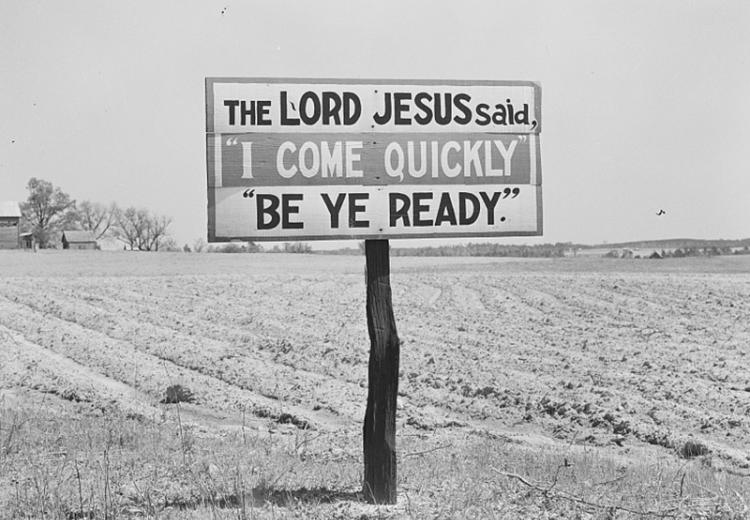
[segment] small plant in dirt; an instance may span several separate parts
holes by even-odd
[[[178,384],[176,385],[171,385],[166,389],[165,396],[160,403],[167,404],[173,404],[185,402],[187,403],[191,403],[195,401],[194,393],[187,388]]]
[[[682,458],[688,459],[706,455],[710,452],[709,448],[704,444],[698,441],[692,440],[687,440],[680,449],[679,453]]]
[[[60,398],[73,402],[80,402],[84,399],[79,395],[74,388],[65,388],[61,390],[56,392]]]

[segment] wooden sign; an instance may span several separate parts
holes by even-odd
[[[400,346],[393,310],[390,283],[389,238],[418,237],[541,235],[542,227],[539,133],[541,128],[540,86],[531,82],[488,82],[207,78],[206,83],[209,241],[365,238],[368,330],[371,342],[368,370],[368,397],[363,428],[364,498],[372,503],[395,504],[397,497],[396,418]]]
[[[482,82],[343,80],[235,79],[207,78],[206,83],[209,241],[246,240],[376,239],[430,237],[460,237],[540,235],[542,230],[540,145],[538,134],[541,128],[540,86],[531,82]]]

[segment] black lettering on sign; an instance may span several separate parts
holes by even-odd
[[[495,107],[495,111],[492,116],[492,120],[494,124],[499,125],[507,125],[507,111],[505,106],[501,104],[497,104]]]
[[[454,123],[458,125],[469,125],[472,121],[480,126],[496,125],[500,126],[515,125],[529,125],[529,103],[524,103],[521,108],[515,106],[510,98],[505,99],[505,103],[497,103],[492,106],[486,103],[472,104],[472,96],[465,92],[454,93],[448,92],[431,92],[420,91],[415,93],[407,92],[382,92],[382,110],[372,115],[374,123],[378,125],[393,124],[399,126],[407,126],[412,124],[425,125],[434,124],[444,126]],[[536,126],[536,121],[532,121],[532,128]]]
[[[319,99],[315,93],[311,91],[306,91],[301,97],[299,111],[301,120],[307,125],[312,125],[316,123],[320,117],[321,111],[321,104]],[[308,107],[311,107],[312,114],[309,114]]]
[[[442,193],[435,221],[435,226],[440,226],[443,222],[447,222],[454,227],[457,224],[456,217],[452,201],[449,193]]]
[[[342,193],[338,195],[335,203],[331,201],[329,195],[325,193],[322,193],[321,196],[329,212],[330,216],[330,224],[332,229],[337,229],[339,226],[339,219],[340,211],[343,205],[344,199],[346,198],[346,194]]]
[[[404,226],[409,227],[410,225],[409,217],[408,213],[410,208],[411,200],[408,195],[400,193],[389,193],[389,215],[390,227],[395,227],[399,219],[401,219]]]
[[[303,229],[303,222],[290,222],[290,215],[299,213],[299,206],[293,205],[293,202],[303,200],[303,194],[283,194],[280,200],[277,196],[269,194],[257,194],[257,201],[256,211],[257,219],[257,229],[262,230],[273,229],[281,223],[282,229]],[[278,211],[281,206],[281,212]]]
[[[434,116],[436,124],[445,125],[450,124],[452,112],[451,94],[445,94],[442,96],[436,93],[434,98],[435,106]]]
[[[269,194],[265,195],[258,193],[256,210],[257,214],[257,227],[259,230],[272,229],[279,225],[280,219],[279,212],[278,214],[279,201],[278,197]],[[266,220],[266,216],[268,216],[269,220]]]
[[[296,126],[300,125],[300,120],[297,118],[287,117],[287,111],[290,104],[287,99],[287,92],[282,90],[280,93],[281,126]]]
[[[343,105],[344,109],[343,118],[344,125],[353,125],[358,121],[361,115],[361,102],[358,96],[351,92],[343,92]]]
[[[415,95],[415,106],[421,113],[416,114],[414,117],[415,122],[421,125],[427,125],[432,119],[432,110],[428,103],[432,98],[430,94],[425,92],[420,92]]]
[[[324,125],[329,125],[332,119],[336,125],[340,125],[341,121],[339,112],[342,105],[341,99],[337,93],[328,91],[324,91],[322,94],[323,100],[323,104],[322,121]]]
[[[298,105],[295,104],[295,100],[289,99],[287,91],[280,91],[281,126],[299,126],[303,124],[309,126],[319,124],[326,126],[354,125],[358,120],[361,114],[362,107],[360,99],[355,93],[349,92],[324,91],[319,94],[314,91],[305,91],[298,100]],[[299,117],[291,116],[295,111]]]
[[[229,125],[235,125],[235,113],[236,109],[239,104],[239,100],[225,100],[223,105],[229,107]]]
[[[476,109],[477,117],[475,120],[476,125],[485,126],[489,124],[491,120],[491,117],[488,112],[490,106],[484,103],[480,103],[482,104],[477,105]]]
[[[476,193],[462,191],[457,193],[445,192],[436,193],[428,192],[415,192],[410,195],[399,193],[389,193],[389,213],[390,227],[395,227],[400,223],[406,227],[453,226],[469,226],[475,224],[483,213],[483,209],[487,210],[486,224],[491,226],[496,224],[496,215],[500,200],[503,198],[503,191],[489,192],[481,191]],[[499,222],[503,222],[507,219],[502,217]],[[513,193],[509,188],[508,193]]]
[[[391,93],[387,92],[384,95],[384,113],[381,115],[376,112],[373,116],[374,121],[379,125],[383,125],[387,123],[391,118]]]
[[[479,199],[471,193],[467,192],[459,192],[459,225],[469,225],[474,223],[477,219],[479,215],[480,209]],[[467,202],[471,202],[472,208],[472,213],[468,214],[468,209]]]
[[[271,124],[271,121],[266,118],[269,114],[270,100],[252,100],[248,101],[242,100],[240,103],[240,111],[239,109],[241,125],[260,125],[262,126]],[[232,124],[233,114],[230,114],[230,124]]]
[[[428,202],[426,205],[423,201],[432,200],[433,196],[432,192],[415,192],[413,195],[413,225],[416,227],[424,227],[433,225],[433,221],[430,219],[423,219],[421,214],[429,211],[430,207]]]
[[[411,118],[404,113],[408,114],[409,108],[407,101],[411,100],[411,92],[397,92],[393,94],[394,100],[394,123],[397,125],[411,125]]]
[[[240,115],[241,125],[246,125],[248,116],[249,116],[251,125],[255,124],[256,115],[255,108],[255,101],[251,101],[248,109],[247,102],[243,100],[240,104]]]
[[[514,119],[516,124],[529,124],[528,112],[529,108],[528,104],[525,103],[522,110],[516,112]]]
[[[454,103],[458,111],[461,115],[457,114],[454,118],[455,122],[463,125],[468,124],[471,120],[472,113],[470,108],[468,104],[471,98],[468,94],[462,93],[458,93],[454,99]]]
[[[488,225],[494,225],[494,218],[495,208],[501,196],[501,192],[494,192],[490,198],[486,192],[480,192],[480,195],[487,208],[488,212]]]
[[[260,126],[268,126],[272,124],[272,121],[268,117],[270,113],[271,100],[259,100],[258,103],[258,119],[257,124]]]
[[[358,201],[364,201],[369,199],[369,193],[349,193],[349,228],[365,228],[369,226],[369,220],[357,220],[357,213],[363,213],[366,209],[364,205],[357,204]]]
[[[282,229],[301,229],[304,227],[302,222],[291,222],[289,218],[291,214],[295,214],[299,213],[299,206],[292,205],[293,201],[303,201],[303,194],[282,194]]]

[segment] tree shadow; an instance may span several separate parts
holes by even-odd
[[[360,492],[345,491],[326,488],[327,487],[307,488],[300,488],[292,490],[267,488],[261,486],[253,489],[252,496],[256,503],[269,503],[282,507],[290,505],[299,504],[332,503],[343,501],[364,501],[364,495]]]
[[[215,497],[205,497],[189,500],[181,499],[164,502],[164,507],[174,507],[180,509],[195,509],[199,507],[213,507],[225,509],[234,508],[240,508],[270,504],[280,507],[289,507],[297,505],[314,504],[328,504],[343,501],[365,502],[363,492],[343,491],[325,487],[289,489],[274,489],[262,485],[254,487],[249,493],[220,495]]]

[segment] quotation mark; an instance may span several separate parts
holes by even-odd
[[[516,198],[519,194],[521,189],[517,187],[512,189],[510,188],[505,188],[502,192],[504,196],[503,197],[504,199],[508,198],[511,194],[514,195],[510,198]]]
[[[246,198],[252,198],[254,195],[254,189],[246,189],[243,193],[243,197]]]
[[[226,140],[226,145],[230,146],[235,145],[237,145],[239,141],[238,137],[231,137]]]

